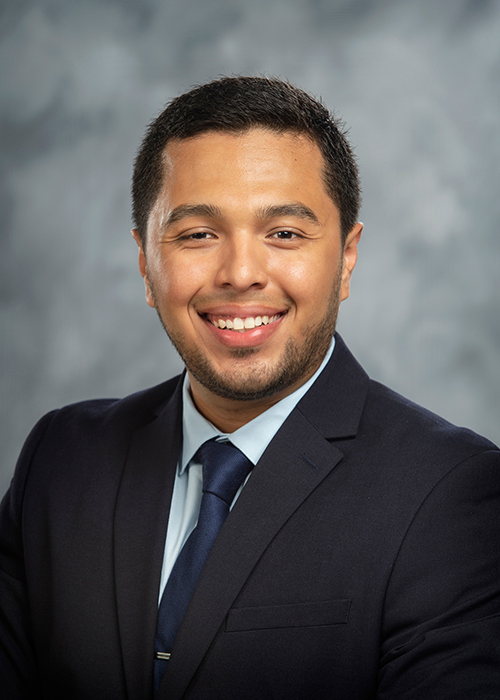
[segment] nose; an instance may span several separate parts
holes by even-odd
[[[248,232],[240,231],[229,237],[220,248],[219,261],[215,282],[218,287],[231,288],[239,292],[244,292],[252,288],[258,289],[266,287],[268,280],[265,245],[255,236]]]

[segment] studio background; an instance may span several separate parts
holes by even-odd
[[[350,298],[341,309],[338,329],[370,375],[451,420],[500,442],[500,205],[499,178],[500,146],[500,2],[484,0],[193,0],[170,2],[161,0],[2,0],[0,4],[1,212],[1,435],[0,494],[7,488],[21,445],[34,422],[47,411],[84,398],[119,397],[165,380],[182,366],[144,297],[130,221],[129,189],[133,157],[149,121],[160,112],[166,101],[193,85],[225,74],[264,74],[285,77],[321,98],[347,122],[360,165],[364,194],[362,218],[365,224]]]

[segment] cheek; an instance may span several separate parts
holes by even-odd
[[[188,261],[172,256],[172,259],[163,260],[156,268],[153,274],[153,282],[157,300],[168,314],[170,309],[187,307],[189,303],[202,287],[205,276],[199,266]]]
[[[286,294],[294,301],[298,311],[307,308],[308,314],[322,314],[324,304],[328,303],[337,278],[331,260],[325,256],[317,257],[314,261],[308,260],[295,262],[290,264],[289,262],[281,267],[279,273],[280,285]]]

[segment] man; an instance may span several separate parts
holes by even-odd
[[[339,303],[348,296],[362,226],[357,220],[360,197],[355,158],[337,121],[314,99],[283,81],[242,77],[217,80],[176,98],[150,126],[136,160],[133,189],[136,239],[147,298],[187,366],[186,375],[122,400],[91,401],[56,411],[42,419],[26,442],[10,491],[3,501],[1,554],[2,610],[0,643],[4,697],[93,699],[298,699],[379,700],[500,698],[500,453],[488,440],[451,425],[368,378],[334,330]],[[222,496],[210,480],[223,478],[233,482],[231,496]],[[225,498],[224,515],[214,513]],[[243,468],[236,478],[233,463]]]

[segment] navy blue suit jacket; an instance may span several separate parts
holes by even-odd
[[[338,338],[333,356],[323,373],[286,421],[259,462],[218,537],[182,625],[157,698],[167,700],[295,700],[461,700],[500,698],[500,453],[496,447],[468,430],[458,429],[371,380]],[[40,698],[74,700],[144,700],[152,698],[152,668],[159,582],[173,480],[181,444],[181,382],[179,378],[122,400],[85,402],[48,414],[34,429],[23,450],[13,482],[2,504],[0,555],[0,670],[3,698]]]

